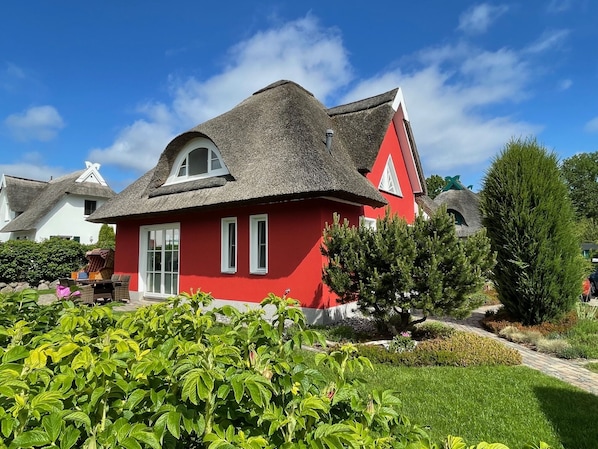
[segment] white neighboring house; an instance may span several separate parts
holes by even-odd
[[[99,173],[100,165],[86,161],[86,169],[69,174],[46,182],[4,175],[0,181],[0,241],[23,239],[39,241],[53,237],[58,237],[75,240],[87,244],[97,241],[101,224],[88,222],[86,218],[109,199],[116,195]]]

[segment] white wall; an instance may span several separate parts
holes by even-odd
[[[85,200],[95,200],[98,209],[106,200],[92,197],[85,197],[73,195],[66,195],[38,225],[35,240],[39,241],[50,238],[52,236],[79,237],[81,243],[86,244],[97,242],[100,228],[102,224],[88,222],[84,213],[84,206]]]
[[[0,192],[0,229],[7,225],[14,217],[14,213],[9,208],[7,196],[5,187]],[[10,237],[10,233],[0,233],[0,242],[7,241]]]

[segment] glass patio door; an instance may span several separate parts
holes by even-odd
[[[145,282],[145,293],[149,296],[162,296],[166,297],[178,294],[179,276],[179,242],[180,232],[178,224],[170,224],[172,225],[152,226],[144,227],[143,232],[145,239],[145,272],[144,276]]]

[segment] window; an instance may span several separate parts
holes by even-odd
[[[254,274],[267,274],[268,252],[268,238],[267,215],[255,215],[250,217],[250,272]]]
[[[94,212],[95,212],[97,206],[97,202],[93,200],[85,200],[84,207],[84,215],[90,215]]]
[[[360,225],[364,227],[365,228],[375,230],[377,229],[377,220],[374,218],[370,218],[363,216],[362,215]]]
[[[227,273],[236,273],[237,245],[237,219],[233,217],[231,218],[223,218],[221,222],[221,240],[222,244],[221,249],[221,271]]]
[[[392,159],[392,156],[389,156],[385,167],[379,184],[378,189],[398,196],[402,196],[402,194]]]
[[[219,152],[215,145],[209,139],[203,138],[198,138],[192,140],[183,147],[176,159],[173,165],[170,175],[165,184],[173,184],[194,179],[198,179],[224,175],[229,173],[222,160]]]
[[[179,253],[180,227],[178,223],[140,227],[140,272],[141,285],[144,296],[155,297],[166,297],[178,294],[179,278]]]

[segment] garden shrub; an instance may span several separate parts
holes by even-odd
[[[431,340],[422,342],[417,346],[417,351],[448,351],[458,355],[461,366],[506,365],[516,365],[521,364],[521,356],[519,352],[505,346],[499,342],[487,337],[480,336],[476,334],[464,332],[459,332],[447,339]]]
[[[447,338],[456,333],[456,330],[452,327],[440,322],[434,321],[428,321],[417,325],[414,329],[412,333],[413,338],[417,340],[426,340],[440,338]]]
[[[408,351],[396,353],[391,352],[381,346],[371,345],[359,345],[359,353],[375,362],[406,366],[483,366],[506,365],[517,365],[521,363],[521,356],[518,351],[506,347],[497,341],[471,333],[457,332],[455,334],[447,338],[419,342],[413,351]]]
[[[312,447],[327,448],[357,445],[361,447],[380,447],[400,441],[433,445],[426,433],[400,414],[400,400],[390,391],[365,393],[360,388],[359,373],[371,368],[371,362],[358,355],[351,344],[316,355],[316,364],[325,367],[330,379],[304,364],[298,350],[302,344],[323,343],[317,333],[305,328],[305,318],[295,301],[270,295],[262,304],[277,309],[271,322],[262,319],[263,310],[240,312],[232,306],[205,310],[211,300],[208,294],[196,293],[177,297],[116,319],[109,307],[77,307],[68,301],[56,303],[60,308],[56,327],[45,333],[34,333],[27,329],[30,323],[13,315],[13,322],[5,322],[0,333],[5,338],[0,353],[0,447],[125,448],[150,448],[227,447],[266,448]],[[283,338],[287,322],[293,322],[297,328],[290,339]],[[227,324],[220,323],[220,317],[226,317]]]
[[[513,139],[505,145],[504,149],[494,160],[483,181],[483,187],[480,193],[480,208],[492,249],[497,255],[497,262],[493,274],[493,279],[500,301],[512,316],[526,325],[533,325],[553,320],[572,310],[580,295],[584,266],[575,229],[575,217],[568,190],[560,173],[556,153],[548,151],[534,139]]]
[[[545,322],[538,325],[526,326],[515,320],[503,307],[496,312],[490,311],[486,312],[486,316],[481,321],[483,327],[492,332],[498,334],[504,327],[512,326],[517,328],[522,331],[536,331],[545,336],[553,334],[563,334],[576,325],[578,319],[575,311],[571,311],[559,319],[553,322]]]
[[[41,280],[53,281],[61,277],[70,277],[70,273],[76,270],[87,262],[85,258],[85,247],[78,242],[57,238],[53,238],[40,242],[35,242],[27,240],[11,240],[0,243],[0,282],[27,282],[33,286],[37,286]]]

